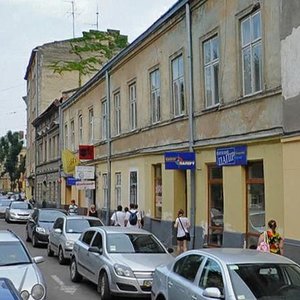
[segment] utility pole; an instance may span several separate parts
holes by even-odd
[[[64,1],[67,2],[71,3],[72,9],[71,13],[70,13],[72,17],[72,21],[73,33],[73,38],[75,38],[75,0],[70,0],[72,1]]]

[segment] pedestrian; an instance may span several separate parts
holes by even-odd
[[[76,204],[74,199],[72,199],[71,202],[70,206],[69,204],[68,213],[70,215],[77,215],[78,213],[78,206]]]
[[[268,243],[270,250],[270,252],[276,254],[283,255],[284,252],[283,247],[283,243],[284,241],[280,234],[276,231],[277,225],[276,221],[272,219],[268,223],[268,230],[264,232],[259,236],[258,243],[258,248],[266,239],[266,243]]]
[[[144,225],[144,211],[140,210],[138,210],[138,204],[135,204],[135,210],[139,212],[141,219],[141,229]]]
[[[117,211],[114,212],[111,218],[111,225],[114,226],[119,226],[123,227],[125,226],[124,224],[125,216],[125,212],[122,211],[122,206],[120,205],[117,206]]]
[[[92,204],[89,209],[87,215],[88,216],[97,217],[98,219],[98,213],[96,209],[96,206],[93,204]]]
[[[134,203],[130,203],[129,209],[125,216],[125,219],[124,223],[125,227],[130,227],[141,228],[141,218],[140,213],[134,208],[136,207]]]
[[[178,212],[177,217],[175,221],[174,228],[178,229],[177,230],[177,248],[178,254],[187,251],[187,239],[188,241],[190,223],[189,219],[186,217],[184,217],[184,213],[183,209],[180,209]],[[188,237],[187,235],[188,233]]]

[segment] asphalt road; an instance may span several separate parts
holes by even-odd
[[[20,237],[21,237],[26,244],[32,256],[42,256],[46,259],[44,262],[38,265],[42,272],[44,276],[47,283],[48,293],[47,300],[83,300],[81,299],[98,300],[100,295],[97,292],[96,286],[84,279],[81,283],[74,283],[70,280],[69,269],[69,265],[60,265],[58,262],[57,257],[48,257],[47,252],[45,247],[41,248],[33,248],[31,243],[25,241],[25,224],[10,224],[6,223],[3,219],[0,219],[0,229],[4,229],[8,228],[16,233]],[[129,298],[119,298],[119,300],[128,299]]]

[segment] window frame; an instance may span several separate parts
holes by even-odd
[[[120,91],[114,93],[114,112],[115,118],[114,123],[115,135],[120,135],[121,133],[121,102]]]
[[[103,99],[101,102],[101,114],[102,132],[102,140],[106,140],[108,137],[108,118],[108,106],[107,99]]]
[[[89,143],[92,144],[93,144],[94,138],[94,111],[93,107],[90,107],[89,110],[89,137],[88,135]]]
[[[137,203],[138,195],[138,171],[136,170],[130,170],[129,173],[129,203],[139,204]],[[134,172],[136,175],[136,182],[132,182],[132,176],[131,176]]]
[[[82,113],[79,113],[78,118],[78,143],[80,146],[83,142],[83,117]]]
[[[161,95],[160,91],[161,91],[160,69],[156,68],[149,73],[150,89],[150,102],[151,120],[151,124],[155,124],[161,121]]]
[[[121,172],[115,172],[115,195],[116,207],[122,203],[122,183]]]
[[[102,177],[103,179],[103,208],[106,209],[108,208],[108,175],[107,173],[103,173]]]
[[[128,87],[129,93],[129,120],[130,130],[134,130],[137,129],[137,86],[135,81],[131,83],[130,83]]]
[[[154,164],[153,167],[153,186],[154,192],[153,190],[154,195],[153,199],[154,211],[154,217],[157,219],[162,219],[162,205],[163,201],[162,192],[162,164],[158,163],[160,164]],[[160,202],[160,205],[157,205],[158,202]],[[159,196],[160,198],[160,199],[158,198]]]
[[[71,138],[71,150],[74,151],[75,149],[75,125],[74,120],[73,118],[70,122]]]

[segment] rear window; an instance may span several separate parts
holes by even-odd
[[[251,300],[253,299],[268,300],[270,299],[275,300],[283,299],[296,300],[300,299],[300,270],[299,266],[291,264],[236,264],[227,266],[232,280],[233,286],[237,299],[247,299]]]

